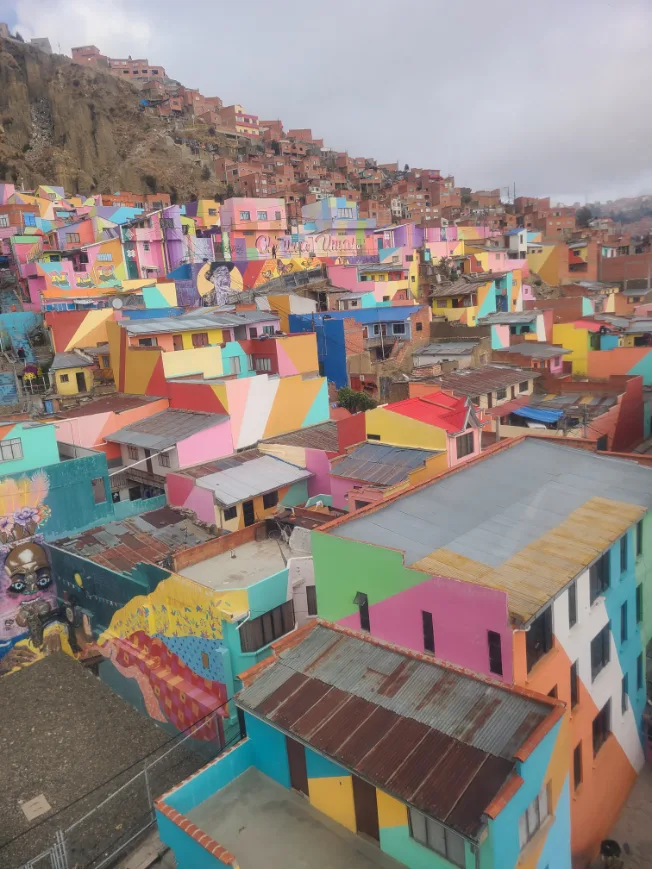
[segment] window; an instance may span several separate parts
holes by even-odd
[[[308,615],[318,615],[317,606],[316,585],[306,585],[307,609]]]
[[[137,447],[132,446],[128,446],[127,450],[128,452],[128,458],[132,460],[137,460],[139,457],[139,451]]]
[[[80,237],[79,233],[66,233],[66,244],[80,243]]]
[[[263,507],[266,509],[276,506],[278,503],[278,491],[273,491],[263,495]]]
[[[643,553],[643,521],[638,521],[636,528],[636,552],[637,556],[641,556]]]
[[[380,441],[382,437],[378,434],[367,433],[367,440],[375,440]]]
[[[263,326],[262,331],[264,335],[273,336],[275,333],[275,327],[270,325],[268,326]]]
[[[609,552],[605,552],[590,568],[590,602],[592,605],[599,595],[608,589],[610,577]]]
[[[35,227],[36,225],[36,219],[35,214],[24,213],[23,216],[24,226],[28,226]]]
[[[1,214],[3,215],[0,215],[0,228],[5,228],[9,227],[9,216],[5,214]]]
[[[357,592],[354,598],[354,604],[358,606],[360,621],[360,626],[361,630],[370,631],[370,620],[368,600],[368,596],[362,592]]]
[[[640,653],[637,659],[637,691],[641,691],[643,687],[644,677],[643,655],[644,654]]]
[[[406,262],[411,262],[414,260],[414,256],[411,254],[407,255],[405,257]]]
[[[276,211],[275,214],[275,220],[279,221],[280,220],[282,219],[282,216],[280,211]]]
[[[611,731],[611,702],[609,699],[604,707],[597,714],[593,721],[593,752],[595,757]]]
[[[577,592],[576,583],[574,582],[569,586],[568,593],[569,625],[569,627],[573,627],[577,622]]]
[[[174,218],[163,217],[160,221],[162,228],[167,229],[174,229]]]
[[[628,676],[629,675],[625,674],[622,679],[621,698],[621,711],[623,715],[627,712],[628,706],[629,705],[628,698]]]
[[[209,342],[207,333],[194,333],[192,336],[192,344],[194,348],[204,347],[208,346]]]
[[[528,807],[519,820],[519,839],[521,850],[533,838],[549,815],[549,784],[546,784]]]
[[[294,629],[295,619],[293,602],[290,600],[256,618],[245,622],[239,632],[242,652],[254,652],[269,644]]]
[[[240,220],[244,221],[248,221],[251,219],[250,216],[250,212],[248,211],[240,211]]]
[[[231,506],[223,510],[223,515],[224,521],[229,521],[237,518],[237,506]]]
[[[416,325],[416,332],[421,332],[423,329],[423,323],[419,322],[417,322]]]
[[[91,480],[94,502],[96,504],[106,503],[107,499],[106,488],[104,477],[99,477]]]
[[[265,211],[257,211],[257,220],[262,221],[266,221],[267,219],[267,212]]]
[[[392,329],[393,327],[393,334],[398,334],[402,335],[406,333],[406,328],[404,323],[394,323]]]
[[[524,381],[519,383],[519,387],[518,388],[519,392],[527,392],[529,387],[529,383],[528,381]]]
[[[607,623],[603,629],[595,636],[591,642],[591,657],[592,679],[593,681],[610,661],[610,623]]]
[[[102,355],[100,356],[101,362],[103,367],[106,368],[110,367],[110,356],[106,355]]]
[[[17,460],[23,458],[22,442],[20,438],[15,438],[13,439],[7,439],[0,441],[0,462]]]
[[[171,466],[170,461],[170,457],[169,453],[161,453],[158,457],[158,462],[159,466],[164,467],[170,468]]]
[[[69,375],[67,374],[61,374],[60,377],[60,382],[65,383],[69,382]]]
[[[240,357],[231,357],[229,361],[230,365],[230,373],[234,375],[239,375],[241,371]]]
[[[620,541],[620,565],[621,573],[624,573],[627,569],[628,564],[627,543],[627,535],[625,534]]]
[[[208,669],[210,665],[210,661],[208,653],[204,652],[201,653],[201,658],[202,666],[206,669]]]
[[[456,438],[456,455],[458,459],[466,457],[474,452],[474,436],[473,432],[469,432]]]
[[[621,632],[621,644],[627,641],[628,635],[628,623],[627,625],[628,607],[626,600],[621,606],[621,624],[620,628]]]
[[[552,647],[553,643],[552,620],[552,607],[550,606],[535,618],[526,634],[526,649],[527,667],[529,672],[532,668]]]
[[[412,839],[444,857],[450,862],[463,869],[465,865],[465,851],[464,838],[449,830],[437,821],[426,816],[414,809],[409,808],[409,831]]]
[[[491,673],[503,676],[501,637],[499,633],[488,629],[487,635],[488,637],[489,663],[489,669]]]
[[[575,708],[579,702],[579,690],[580,688],[578,670],[578,661],[576,661],[571,665],[570,672],[570,687],[571,709]]]
[[[432,613],[427,611],[422,611],[422,618],[423,640],[424,650],[434,654],[435,650],[434,629]]]
[[[577,790],[582,781],[582,743],[580,741],[573,751],[573,771],[574,789]]]
[[[640,583],[636,588],[636,621],[639,625],[643,620],[643,587]]]
[[[507,396],[507,392],[506,388],[501,388],[503,389],[497,389],[496,392],[496,400],[499,401],[505,399]]]
[[[138,338],[138,346],[142,346],[146,347],[157,346],[157,338]]]
[[[249,334],[250,338],[254,338],[258,336],[257,328],[255,327],[250,327],[249,332]]]
[[[271,357],[254,357],[254,367],[256,371],[271,371]]]

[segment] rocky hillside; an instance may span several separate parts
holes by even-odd
[[[60,55],[47,55],[26,44],[0,38],[0,181],[16,182],[29,189],[41,183],[63,186],[67,192],[112,192],[118,190],[137,192],[169,191],[177,194],[179,201],[188,200],[193,195],[210,197],[223,191],[223,185],[214,175],[209,155],[195,156],[186,146],[174,144],[166,121],[143,112],[139,104],[140,96],[133,86],[99,70],[83,67]]]

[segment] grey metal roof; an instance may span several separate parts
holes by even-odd
[[[496,567],[559,524],[591,498],[601,496],[650,509],[652,505],[652,469],[627,460],[610,458],[539,439],[529,439],[489,456],[414,492],[409,492],[365,515],[356,516],[334,527],[330,534],[404,551],[406,564],[412,564],[441,547],[491,566]]]
[[[538,359],[547,359],[571,353],[572,351],[558,346],[542,342],[524,341],[519,343],[502,348],[496,350],[500,353],[508,353],[525,356]]]
[[[276,444],[309,448],[330,452],[339,452],[338,428],[336,422],[332,421],[322,423],[266,439],[263,443]]]
[[[438,454],[438,451],[399,447],[376,443],[365,443],[353,450],[341,460],[331,466],[331,476],[353,479],[382,486],[390,486],[405,479],[410,471],[422,466],[428,458]]]
[[[459,369],[444,375],[428,378],[428,382],[439,385],[444,389],[448,389],[459,395],[465,395],[472,398],[503,388],[540,377],[540,373],[531,369],[522,369],[514,366],[493,364],[484,366],[480,368],[471,368]]]
[[[639,318],[631,321],[628,326],[624,330],[625,334],[636,334],[644,332],[652,332],[652,319]]]
[[[150,449],[164,449],[173,445],[219,423],[229,419],[228,415],[168,409],[159,413],[136,422],[105,436],[105,440]]]
[[[455,342],[434,342],[414,350],[414,355],[449,356],[470,355],[480,342],[480,338],[476,340]]]
[[[488,325],[510,325],[527,324],[533,322],[542,311],[534,309],[525,311],[505,312],[495,312],[477,319],[477,324]]]
[[[96,361],[74,351],[69,352],[56,353],[49,370],[57,370],[78,367],[88,367],[94,365]]]
[[[278,319],[277,314],[256,311],[240,313],[217,312],[211,313],[193,312],[176,317],[159,318],[148,320],[121,320],[120,325],[131,335],[170,333],[193,330],[205,330],[217,328],[233,328],[239,326],[246,326]]]
[[[198,486],[212,491],[216,500],[224,506],[232,506],[250,498],[290,485],[313,476],[311,472],[271,456],[266,455],[246,463],[200,478],[197,482]]]

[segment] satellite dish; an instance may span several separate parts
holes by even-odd
[[[121,309],[123,306],[123,302],[122,300],[118,298],[114,298],[111,303],[113,308],[117,310]]]

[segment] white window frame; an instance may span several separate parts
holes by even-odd
[[[240,220],[245,221],[249,221],[251,220],[251,216],[249,211],[240,211]]]
[[[0,463],[18,460],[23,458],[22,440],[19,438],[13,438],[0,441]]]
[[[267,221],[267,211],[257,211],[257,220],[262,221]]]
[[[410,807],[408,811],[409,823],[409,836],[423,846],[447,859],[451,864],[462,869],[466,866],[464,838],[446,827],[439,822]]]
[[[519,842],[521,850],[528,844],[537,833],[550,814],[550,783],[548,782],[542,788],[519,819]]]
[[[138,461],[140,458],[139,448],[132,445],[127,445],[127,453],[129,460]]]

